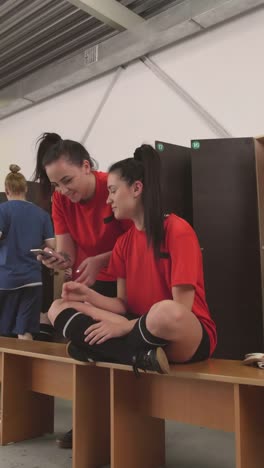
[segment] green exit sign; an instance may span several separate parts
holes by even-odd
[[[193,141],[192,144],[192,148],[197,150],[198,149],[200,148],[200,142],[198,141]]]
[[[164,145],[162,143],[158,143],[157,146],[157,150],[161,152],[164,151]]]

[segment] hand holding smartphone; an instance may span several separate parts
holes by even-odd
[[[36,255],[37,259],[43,263],[46,267],[53,269],[64,269],[65,262],[65,258],[59,253],[52,250],[35,249],[31,249],[30,252]]]
[[[38,256],[39,255],[43,257],[45,259],[49,259],[55,256],[53,254],[52,252],[48,252],[42,249],[30,249],[30,253],[31,251],[34,255]]]

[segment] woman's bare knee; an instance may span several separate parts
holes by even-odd
[[[186,308],[181,304],[179,304],[172,300],[165,300],[160,302],[153,305],[150,310],[147,316],[146,320],[146,324],[148,329],[153,335],[161,337],[168,339],[172,339],[177,331],[180,327],[181,322],[183,318],[184,313],[186,313]]]
[[[172,300],[166,300],[158,303],[151,307],[146,319],[146,324],[149,331],[156,336],[168,340],[169,343],[166,349],[166,352],[170,361],[183,362],[187,361],[191,358],[198,347],[202,337],[202,328],[200,323],[196,316],[185,306]]]

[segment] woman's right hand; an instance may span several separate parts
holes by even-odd
[[[63,300],[72,301],[85,302],[89,302],[90,288],[83,284],[77,282],[71,281],[68,282],[63,284],[62,292],[61,296]]]
[[[51,269],[59,270],[63,270],[69,267],[69,259],[67,259],[61,254],[48,247],[44,247],[44,251],[53,255],[49,258],[45,258],[41,255],[38,255],[37,258],[40,261],[47,267]]]

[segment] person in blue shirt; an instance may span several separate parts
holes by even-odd
[[[14,164],[9,166],[10,172],[5,178],[5,190],[8,201],[0,204],[0,336],[17,336],[22,339],[32,339],[34,334],[38,333],[42,300],[42,291],[41,264],[30,250],[46,246],[50,248],[55,248],[55,242],[52,224],[49,215],[42,209],[30,202],[26,201],[27,185],[25,177],[21,174],[19,166]]]

